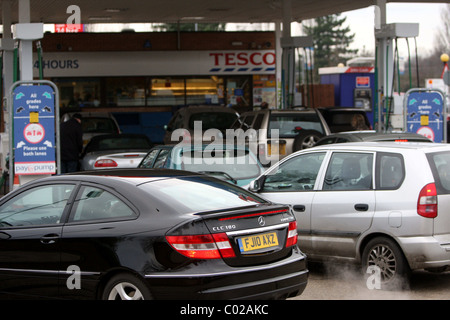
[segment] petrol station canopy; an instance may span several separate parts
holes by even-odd
[[[81,12],[81,23],[138,23],[161,22],[171,23],[178,22],[231,22],[270,22],[281,21],[283,17],[283,0],[166,0],[154,0],[150,1],[136,0],[110,0],[106,1],[78,0],[30,0],[30,22],[57,23],[65,23],[68,17],[67,8],[71,5],[77,5]],[[377,4],[377,0],[288,0],[290,8],[291,21],[299,21],[367,7]],[[18,0],[10,0],[12,5],[11,10],[11,23],[18,23]],[[396,1],[388,0],[387,3],[442,3],[447,1],[430,1],[426,0],[416,1]],[[371,20],[366,23],[373,23]]]

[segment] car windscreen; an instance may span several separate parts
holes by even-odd
[[[91,117],[86,117],[82,119],[82,127],[83,133],[118,133],[118,129],[116,124],[115,123],[111,118]]]
[[[370,124],[367,119],[367,117],[364,113],[357,111],[353,112],[324,112],[323,115],[332,133],[333,132],[337,132],[359,130],[370,130]]]
[[[211,149],[206,148],[205,150],[183,151],[181,155],[181,166],[183,170],[198,172],[223,174],[224,176],[228,175],[235,179],[245,179],[256,178],[260,173],[260,167],[256,158],[249,150],[241,149],[232,149],[228,150],[211,148]]]
[[[163,179],[142,184],[138,186],[160,201],[173,207],[177,212],[182,214],[220,210],[232,208],[252,206],[267,202],[261,198],[245,190],[223,181],[206,176],[190,176],[186,177]]]
[[[292,138],[296,136],[299,132],[299,130],[315,130],[323,134],[325,133],[323,127],[319,118],[317,114],[313,113],[301,113],[297,114],[272,114],[270,118],[267,136],[271,137],[272,130],[278,130],[278,134],[280,138]]]
[[[450,150],[445,152],[441,152],[426,154],[431,167],[435,181],[438,194],[450,194]]]
[[[202,112],[200,113],[196,113],[192,114],[189,120],[189,129],[194,130],[194,126],[196,121],[201,122],[202,130],[215,129],[221,130],[225,130],[231,128],[234,122],[237,118],[237,115],[233,113],[223,112]]]

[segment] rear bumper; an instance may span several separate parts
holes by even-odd
[[[450,265],[450,242],[442,241],[443,240],[442,236],[432,237],[434,236],[425,236],[423,237],[399,237],[398,240],[400,244],[412,270],[419,269],[427,269],[449,267]]]
[[[300,295],[304,290],[307,284],[308,274],[306,257],[297,247],[290,257],[277,262],[261,266],[243,267],[231,267],[223,263],[217,266],[217,261],[205,261],[203,266],[197,265],[196,267],[186,268],[182,270],[165,274],[147,274],[145,278],[155,299],[167,299],[176,300],[180,299],[199,300],[222,300],[245,299],[280,299]]]

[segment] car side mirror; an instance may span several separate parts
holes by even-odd
[[[263,187],[266,176],[264,175],[257,179],[250,182],[248,190],[252,192],[259,192]]]

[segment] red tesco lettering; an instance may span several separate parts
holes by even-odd
[[[274,65],[276,61],[275,60],[275,54],[271,52],[264,52],[266,53],[257,52],[251,53],[242,52],[238,53],[210,53],[209,55],[213,57],[214,61],[214,66],[224,65],[227,66],[243,66],[249,64],[257,66],[264,64],[267,65]]]

